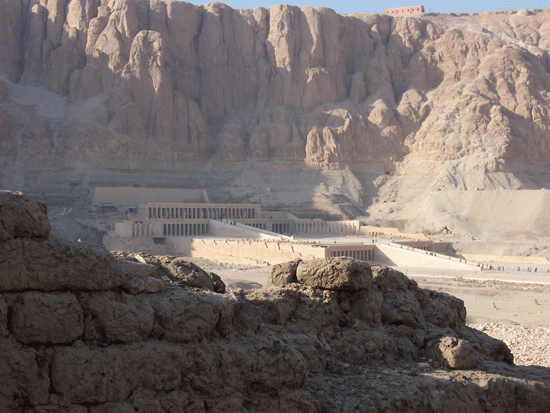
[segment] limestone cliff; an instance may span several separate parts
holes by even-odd
[[[426,15],[395,18],[373,14],[341,16],[328,9],[275,6],[269,9],[236,10],[217,2],[198,7],[187,3],[138,0],[1,0],[0,69],[16,84],[39,86],[62,98],[51,104],[64,105],[63,123],[55,125],[52,117],[26,106],[21,96],[2,83],[3,148],[13,159],[30,160],[38,156],[63,160],[80,160],[102,167],[181,169],[187,159],[241,161],[246,159],[303,161],[321,168],[338,167],[338,163],[400,162],[404,172],[433,166],[444,161],[453,161],[465,170],[507,170],[521,168],[514,163],[547,163],[550,90],[549,57],[550,31],[548,11],[487,13],[476,15]],[[23,113],[12,113],[18,106]]]
[[[97,170],[144,171],[241,171],[262,161],[262,172],[289,170],[323,171],[350,170],[356,173],[389,174],[451,173],[450,185],[459,173],[526,172],[546,173],[550,156],[550,72],[550,12],[543,10],[452,15],[426,14],[401,18],[372,14],[339,15],[330,9],[279,5],[268,9],[236,10],[217,2],[198,7],[188,3],[140,0],[0,0],[0,154],[4,187],[28,187],[35,180],[26,172],[58,169],[48,185],[64,183],[62,168],[86,167]],[[361,195],[345,194],[361,205]]]

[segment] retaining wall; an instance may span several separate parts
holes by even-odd
[[[286,242],[247,240],[201,239],[190,239],[172,238],[167,245],[169,252],[181,254],[194,257],[199,257],[225,263],[244,265],[248,265],[267,264],[271,265],[286,262],[298,258],[309,260],[315,258],[324,258],[325,248],[307,244],[294,244]]]

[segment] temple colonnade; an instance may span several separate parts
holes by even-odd
[[[356,221],[332,221],[303,220],[294,222],[294,233],[299,234],[354,234],[359,232],[359,223]]]
[[[163,223],[162,232],[164,237],[185,236],[200,236],[208,234],[208,224],[203,222],[204,223],[199,223]]]
[[[326,255],[328,257],[348,257],[364,261],[372,261],[374,258],[374,246],[356,247],[337,246],[333,247],[327,248]]]
[[[132,225],[132,237],[145,238],[152,236],[153,234],[151,222],[133,222]]]
[[[207,204],[200,206],[190,206],[183,204],[177,204],[171,205],[167,204],[161,205],[157,205],[147,204],[147,211],[148,219],[230,219],[234,220],[247,219],[256,219],[258,214],[255,207],[243,206],[234,206]]]

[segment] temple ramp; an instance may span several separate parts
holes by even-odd
[[[222,220],[209,220],[208,229],[208,235],[219,237],[236,238],[245,238],[289,240],[293,238],[286,236],[273,232],[238,223],[234,221]]]
[[[376,243],[375,260],[386,265],[405,267],[449,269],[469,271],[475,271],[479,270],[477,264],[467,263],[465,259],[460,259],[403,245],[390,243]]]

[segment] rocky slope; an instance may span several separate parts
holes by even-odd
[[[295,206],[305,212],[319,210],[356,216],[379,197],[380,175],[412,176],[432,187],[451,189],[498,188],[511,189],[548,187],[550,75],[550,16],[548,10],[397,17],[372,14],[339,15],[328,9],[282,5],[268,9],[236,10],[217,2],[198,7],[188,3],[140,0],[0,0],[0,160],[2,188],[25,189],[44,199],[51,193],[73,198],[84,195],[96,184],[123,184],[213,187],[213,199],[256,200],[270,206]],[[284,173],[302,170],[304,186],[290,184]],[[414,220],[413,213],[393,220]]]
[[[59,241],[50,237],[45,205],[32,202],[22,194],[2,191],[0,195],[0,410],[7,412],[220,412],[366,412],[450,412],[459,411],[546,412],[550,407],[550,371],[543,367],[514,367],[512,355],[505,344],[465,325],[466,312],[462,301],[446,294],[422,289],[399,272],[349,259],[331,259],[275,265],[265,289],[224,293],[215,276],[184,262],[167,257],[131,256],[135,262],[120,260],[101,248]]]

